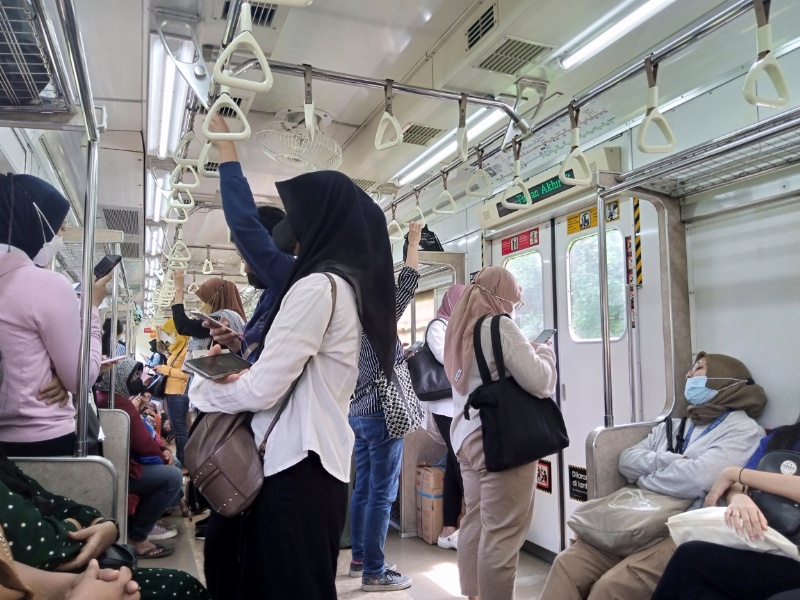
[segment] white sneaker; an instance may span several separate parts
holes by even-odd
[[[457,549],[457,542],[458,538],[459,530],[457,530],[449,536],[444,537],[439,535],[438,539],[437,544],[440,548],[447,549]]]
[[[169,539],[178,535],[177,529],[173,526],[159,520],[149,534],[147,539],[151,541]]]

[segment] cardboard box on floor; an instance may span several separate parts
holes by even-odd
[[[422,464],[417,466],[415,487],[416,495],[417,521],[417,536],[423,539],[430,544],[436,544],[443,526],[443,491],[444,469],[441,467]]]

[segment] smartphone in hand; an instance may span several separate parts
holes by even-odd
[[[216,319],[198,310],[191,310],[190,314],[202,320],[207,321],[218,328],[222,328],[234,334],[239,335],[236,331],[225,325]]]
[[[543,344],[550,340],[551,337],[556,333],[557,329],[544,329],[540,334],[534,341],[534,343]]]
[[[184,367],[200,376],[211,380],[220,379],[239,372],[252,368],[251,364],[237,355],[229,353],[225,353],[193,359],[184,362]]]
[[[99,279],[105,276],[109,273],[121,262],[122,258],[120,255],[107,255],[94,267],[94,274],[96,279]]]

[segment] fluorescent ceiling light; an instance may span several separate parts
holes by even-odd
[[[564,69],[569,69],[596,54],[642,23],[676,0],[650,0],[626,16],[573,53],[561,60],[561,64]]]
[[[399,178],[398,185],[403,186],[413,181],[433,167],[442,162],[457,151],[457,141],[445,142],[443,146],[439,144],[434,146],[398,174]],[[506,118],[506,113],[496,109],[491,109],[490,113],[472,127],[467,128],[467,139],[472,140]],[[449,139],[456,132],[452,132],[444,139]],[[483,113],[479,112],[474,117]],[[438,145],[439,151],[435,152]],[[431,155],[432,150],[436,153]]]

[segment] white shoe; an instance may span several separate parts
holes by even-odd
[[[447,549],[456,549],[457,551],[458,530],[457,530],[449,536],[444,537],[439,535],[438,539],[437,544],[440,548]]]

